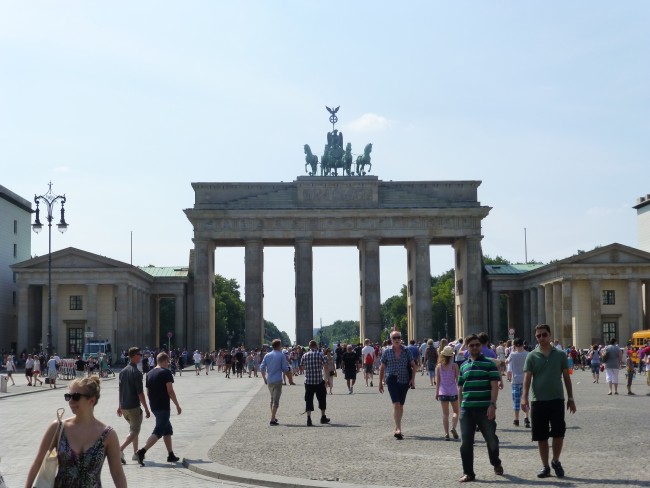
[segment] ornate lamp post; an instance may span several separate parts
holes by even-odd
[[[48,232],[48,321],[47,344],[47,357],[51,356],[52,352],[52,345],[51,341],[52,335],[52,318],[51,303],[52,299],[51,286],[51,231],[53,216],[53,207],[57,200],[61,202],[61,211],[60,221],[57,225],[58,230],[63,234],[67,229],[68,225],[65,221],[64,214],[65,214],[64,205],[66,201],[65,195],[55,195],[52,191],[52,184],[50,181],[48,192],[39,196],[35,195],[34,202],[36,203],[35,220],[32,226],[33,231],[38,234],[42,230],[43,226],[40,220],[40,211],[39,204],[43,203],[47,210]]]

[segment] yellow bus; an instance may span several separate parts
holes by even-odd
[[[638,331],[633,333],[632,339],[630,340],[633,352],[632,357],[632,361],[637,367],[639,363],[638,352],[640,347],[645,347],[646,343],[650,341],[650,329]]]

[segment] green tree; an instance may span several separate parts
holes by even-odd
[[[432,338],[438,339],[455,335],[455,274],[453,269],[451,269],[441,275],[431,278],[432,308],[432,320],[433,324],[432,334]],[[424,338],[415,338],[419,340]]]
[[[291,341],[287,333],[278,329],[273,322],[268,321],[264,320],[264,343],[268,344],[270,345],[273,340],[277,338],[281,339],[283,345],[290,345]]]
[[[159,331],[160,343],[157,347],[163,346],[167,348],[168,343],[167,332],[174,332],[175,326],[175,315],[176,299],[165,297],[159,300]],[[171,347],[184,347],[186,344],[179,344],[175,343],[175,337],[172,337],[171,342]]]
[[[231,346],[237,344],[243,343],[244,339],[244,314],[245,308],[244,303],[241,299],[238,282],[234,279],[227,279],[220,275],[215,275],[215,300],[216,318],[215,331],[217,348],[227,347],[229,341]]]
[[[344,321],[338,320],[330,325],[322,327],[316,340],[318,341],[323,345],[328,347],[338,342],[351,343],[357,344],[360,340],[360,325],[359,321]]]
[[[395,295],[387,299],[381,306],[380,314],[382,326],[381,341],[386,340],[395,326],[405,338],[408,326],[407,307],[407,290],[406,285],[402,285],[399,295]]]

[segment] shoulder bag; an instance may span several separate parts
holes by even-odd
[[[65,411],[62,407],[57,410],[57,415],[58,425],[53,436],[48,449],[42,462],[33,485],[34,488],[50,488],[54,487],[55,480],[58,470],[58,449],[63,428],[62,417]]]

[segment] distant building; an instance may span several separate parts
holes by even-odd
[[[31,202],[21,197],[0,185],[0,349],[6,352],[17,352],[18,333],[17,328],[17,293],[18,289],[15,274],[9,266],[30,258],[31,252]]]
[[[171,343],[175,348],[188,346],[186,311],[189,278],[187,267],[171,268],[139,267],[74,248],[68,248],[52,253],[52,346],[63,358],[82,353],[84,343],[91,335],[93,340],[109,340],[115,353],[133,346],[157,348],[168,342],[167,331],[161,331],[159,324],[159,301],[162,297],[175,299],[175,323]],[[46,347],[48,324],[48,255],[13,264],[11,268],[17,277],[18,297],[18,317],[17,352],[39,350]],[[201,344],[189,346],[206,347]]]
[[[634,207],[637,211],[638,247],[646,252],[650,252],[650,194],[637,198],[637,203]]]
[[[612,338],[617,338],[620,344],[625,344],[634,331],[650,328],[650,253],[616,243],[545,265],[485,265],[485,296],[487,300],[487,319],[489,336],[496,340],[507,339],[510,334],[522,338],[535,345],[533,331],[536,324],[543,323],[550,325],[554,339],[558,339],[563,346],[575,345],[580,348],[586,348],[593,344],[605,344]],[[506,310],[502,305],[502,296],[506,297]]]

